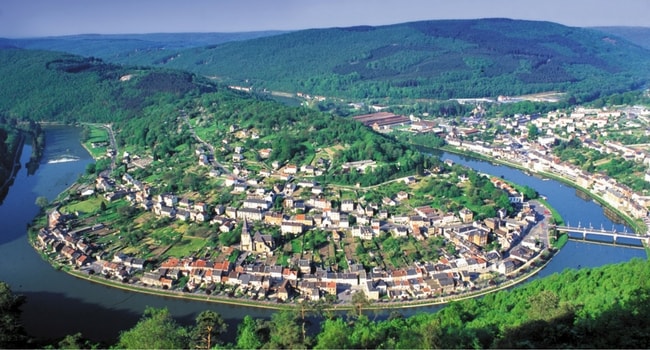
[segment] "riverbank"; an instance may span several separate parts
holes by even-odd
[[[12,158],[12,165],[11,169],[7,169],[7,177],[0,186],[0,203],[3,200],[10,186],[18,172],[21,166],[20,159],[22,153],[23,147],[25,140],[25,136],[21,131],[19,138],[13,146],[14,148]]]
[[[279,310],[295,309],[300,307],[300,303],[281,303],[272,301],[252,300],[243,300],[221,295],[204,295],[180,291],[166,290],[158,288],[141,286],[130,283],[109,279],[101,275],[92,275],[48,259],[42,254],[40,255],[53,267],[78,279],[126,291],[171,298],[229,305],[267,309],[281,311]],[[507,280],[494,286],[468,292],[417,300],[395,300],[374,302],[365,307],[366,310],[391,310],[409,308],[418,308],[436,306],[442,306],[457,301],[480,297],[488,294],[511,288],[527,281],[536,275],[548,265],[558,250],[544,250],[529,262],[507,275]],[[342,303],[333,306],[324,308],[324,310],[334,312],[351,310],[355,308],[354,304]],[[33,249],[38,249],[30,239]]]
[[[440,148],[440,150],[455,154],[480,159],[495,164],[511,167],[522,171],[528,173],[555,180],[581,191],[597,202],[601,206],[608,209],[617,216],[617,218],[624,222],[633,229],[636,234],[643,234],[647,232],[647,228],[645,225],[639,226],[641,225],[628,215],[613,207],[604,199],[598,195],[582,187],[578,186],[575,182],[555,174],[547,172],[539,172],[525,167],[519,164],[501,159],[488,157],[482,154],[474,152],[462,150],[452,146],[447,145]]]

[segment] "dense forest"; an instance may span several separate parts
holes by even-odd
[[[11,118],[40,121],[55,121],[68,123],[81,122],[119,122],[139,115],[148,106],[160,103],[165,98],[179,98],[208,89],[215,89],[213,85],[203,84],[192,74],[183,72],[133,67],[128,68],[105,63],[99,59],[82,57],[51,52],[14,49],[2,49],[0,53],[0,59],[4,63],[0,69],[3,79],[3,88],[0,92],[0,113]]]
[[[613,92],[630,90],[642,86],[648,77],[648,51],[621,38],[594,30],[569,27],[547,22],[520,21],[504,19],[485,19],[481,20],[454,20],[417,22],[375,27],[370,26],[305,30],[243,41],[173,52],[164,58],[139,56],[133,63],[179,68],[255,88],[350,98],[430,98],[439,99],[526,94],[553,90],[567,92],[579,101],[590,100]]]
[[[104,347],[131,348],[231,348],[246,349],[269,348],[364,348],[368,349],[379,348],[648,348],[650,344],[650,266],[646,260],[635,259],[630,262],[590,269],[567,270],[513,289],[490,294],[482,298],[454,302],[435,313],[420,313],[408,318],[394,311],[388,318],[378,320],[362,298],[353,298],[354,305],[347,314],[327,312],[327,305],[301,305],[276,313],[268,320],[244,317],[235,329],[229,329],[219,314],[212,311],[202,311],[191,325],[180,325],[166,309],[148,308],[138,323],[131,328],[121,332],[115,344],[94,344],[79,333],[65,336],[51,344],[43,344],[27,335],[20,323],[20,305],[26,300],[14,294],[6,283],[0,283],[0,348],[30,348],[35,347],[74,348]],[[315,328],[304,326],[313,321],[320,322],[320,327]],[[225,332],[238,334],[235,339],[228,337]]]

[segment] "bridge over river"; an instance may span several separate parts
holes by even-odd
[[[554,226],[550,226],[550,228],[563,232],[580,234],[583,240],[589,240],[601,243],[610,244],[631,244],[629,243],[623,243],[619,240],[622,238],[627,240],[638,241],[641,246],[650,244],[650,236],[645,236],[624,232],[620,232],[613,230],[596,229],[592,227],[588,227]],[[607,241],[608,240],[595,239],[595,237],[607,237],[611,238],[611,242]],[[569,236],[571,238],[575,238],[570,236]]]

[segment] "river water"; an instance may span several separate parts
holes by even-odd
[[[9,283],[13,292],[27,296],[27,302],[23,307],[23,321],[30,334],[42,339],[47,339],[78,332],[95,341],[114,341],[121,331],[133,327],[147,306],[168,308],[174,317],[183,324],[191,324],[198,313],[207,309],[219,312],[229,324],[229,341],[236,333],[236,323],[247,314],[257,318],[269,318],[273,311],[259,308],[192,301],[147,295],[123,291],[88,282],[56,270],[43,260],[27,242],[26,227],[39,212],[35,202],[37,197],[44,196],[51,201],[81,175],[92,159],[79,143],[80,129],[68,127],[53,127],[47,129],[45,154],[39,168],[34,175],[29,176],[24,166],[29,159],[32,146],[25,144],[21,158],[21,168],[6,198],[0,207],[0,280]],[[545,181],[525,174],[517,170],[446,153],[438,153],[442,159],[450,159],[480,171],[505,178],[516,183],[529,186],[548,197],[548,202],[556,208],[569,223],[591,224],[595,227],[625,229],[622,225],[614,223],[603,214],[603,209],[592,201],[580,198],[573,189],[553,180]],[[605,264],[627,261],[635,257],[647,257],[643,249],[608,246],[570,241],[567,245],[538,276],[542,277],[569,268],[599,266]],[[405,314],[435,311],[440,307],[425,307],[409,310]]]

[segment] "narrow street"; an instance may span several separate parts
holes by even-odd
[[[187,114],[181,111],[181,116],[188,127],[190,132],[195,139],[200,142],[203,146],[207,147],[212,157],[211,163],[217,168],[224,174],[228,176],[233,176],[233,174],[225,167],[217,161],[215,154],[215,148],[210,144],[199,137],[196,133],[188,118]]]

